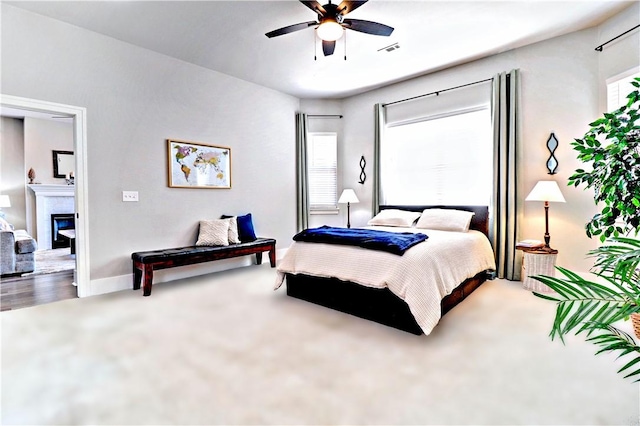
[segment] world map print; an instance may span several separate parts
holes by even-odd
[[[197,187],[230,188],[230,148],[206,145],[190,142],[173,141],[169,139],[170,187]]]

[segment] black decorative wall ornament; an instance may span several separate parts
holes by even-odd
[[[552,175],[556,173],[556,170],[558,166],[558,162],[554,155],[554,152],[557,148],[559,143],[555,136],[556,135],[552,132],[549,137],[546,144],[550,152],[550,156],[546,163],[546,166],[548,170],[548,174]]]
[[[366,179],[365,169],[366,163],[364,156],[361,156],[360,162],[359,163],[361,170],[359,177],[360,178],[359,182],[360,184],[364,184]]]

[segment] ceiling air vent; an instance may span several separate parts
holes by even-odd
[[[399,44],[397,42],[377,50],[379,51],[378,52],[384,51],[389,52],[391,52],[400,48]]]

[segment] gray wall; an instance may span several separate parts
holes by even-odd
[[[2,4],[2,93],[78,106],[87,107],[87,139],[91,280],[131,274],[130,252],[194,244],[198,221],[226,214],[253,213],[257,234],[276,238],[287,247],[295,228],[295,128],[294,115],[299,106],[299,99],[57,21]],[[167,137],[228,146],[232,149],[232,190],[167,188]],[[122,203],[122,190],[139,191],[139,203]]]
[[[523,201],[537,181],[549,178],[545,165],[548,154],[545,144],[550,132],[554,131],[561,145],[555,153],[559,163],[558,173],[553,177],[560,185],[567,200],[566,204],[554,203],[550,209],[550,231],[553,247],[559,250],[558,264],[582,270],[588,269],[583,263],[585,248],[593,244],[582,232],[583,224],[594,211],[593,200],[580,189],[566,188],[567,177],[579,166],[568,144],[587,129],[587,125],[597,114],[597,57],[593,49],[597,44],[594,29],[571,34],[517,49],[363,95],[345,100],[344,113],[349,119],[345,128],[345,135],[357,135],[358,143],[369,147],[368,157],[372,158],[373,131],[359,131],[356,127],[373,129],[373,110],[371,106],[376,102],[388,102],[488,78],[498,73],[516,68],[521,70],[521,127],[522,149],[519,154],[519,200],[524,212],[524,222],[519,225],[520,238],[542,239],[544,232],[544,211],[542,203]],[[369,184],[365,203],[358,205],[352,217],[364,221],[370,216],[371,200],[371,184]],[[348,157],[354,159],[358,152],[348,152]],[[356,176],[345,176],[352,181]],[[474,179],[470,172],[469,179]]]
[[[352,224],[362,225],[371,217],[371,173],[373,145],[373,105],[378,102],[388,102],[493,76],[497,72],[518,68],[522,71],[522,136],[520,200],[524,198],[537,180],[548,177],[544,164],[548,155],[544,142],[553,130],[561,141],[557,154],[560,164],[556,178],[562,186],[567,203],[551,206],[552,244],[560,250],[558,264],[583,271],[591,265],[583,254],[597,243],[584,236],[583,225],[596,210],[590,192],[563,186],[579,163],[569,145],[572,139],[582,135],[590,122],[604,110],[604,80],[639,64],[637,31],[597,53],[594,47],[638,23],[640,12],[636,1],[628,9],[599,26],[493,56],[342,100],[300,100],[283,94],[3,4],[2,9],[2,64],[2,89],[2,93],[86,107],[88,116],[88,142],[91,280],[130,274],[130,252],[192,243],[196,234],[198,220],[224,214],[254,213],[258,233],[278,238],[280,247],[287,247],[295,228],[295,134],[293,117],[296,110],[317,114],[345,114],[338,127],[341,188],[355,188],[361,203],[352,206]],[[168,137],[232,146],[233,190],[171,189],[167,187],[165,141]],[[520,232],[522,238],[541,238],[543,231],[543,206],[522,201],[525,216]],[[121,190],[139,190],[140,203],[121,203]],[[366,156],[368,180],[364,185],[358,185],[360,155]],[[344,210],[329,220],[345,223]]]
[[[606,111],[606,85],[602,83],[610,78],[634,68],[640,73],[640,34],[637,29],[605,46],[602,51],[598,55],[599,89],[599,111]],[[608,20],[597,28],[598,39],[597,46],[640,24],[640,2],[635,1],[629,8]]]
[[[53,161],[52,151],[74,151],[73,123],[69,120],[52,120],[30,117],[24,117],[24,162],[26,171],[33,167],[35,174],[34,182],[38,184],[50,184],[67,185],[64,178],[54,178]],[[26,229],[36,239],[47,231],[37,229],[36,204],[36,197],[33,191],[26,189],[27,221]],[[25,173],[24,184],[26,185],[29,181]],[[44,245],[40,244],[40,249],[45,249]]]
[[[73,151],[74,147],[73,128],[70,122],[55,121],[29,117],[18,119],[7,117],[2,117],[2,137],[0,141],[0,148],[2,152],[2,178],[0,182],[0,191],[10,196],[12,207],[4,211],[16,229],[25,229],[35,237],[36,233],[35,224],[35,195],[25,187],[28,182],[27,171],[32,167],[36,174],[34,182],[41,184],[66,184],[64,179],[57,179],[53,177],[53,163],[52,150]],[[33,217],[26,217],[29,210],[33,213]]]
[[[0,127],[1,131],[0,140],[0,192],[4,195],[9,195],[11,203],[11,208],[2,208],[6,215],[5,219],[17,229],[26,229],[26,202],[25,198],[26,192],[25,182],[26,178],[24,144],[24,125],[23,120],[6,117],[0,117]]]
[[[29,117],[25,117],[24,122],[24,137],[25,165],[26,169],[33,168],[36,173],[36,177],[35,182],[42,184],[66,184],[65,179],[61,178],[54,178],[53,169],[53,160],[52,151],[74,151],[74,146],[73,123],[69,120],[51,120]],[[33,196],[33,192],[29,191],[29,195]],[[61,171],[65,174],[69,171]]]
[[[555,38],[369,92],[343,100],[340,109],[345,118],[342,138],[346,142],[341,152],[342,186],[355,188],[361,202],[351,207],[351,221],[354,226],[364,225],[371,216],[372,182],[369,178],[364,186],[357,184],[359,171],[357,163],[363,153],[368,161],[367,172],[370,177],[372,168],[374,128],[373,105],[402,99],[492,77],[496,73],[518,68],[521,72],[522,149],[519,156],[519,199],[524,212],[524,220],[519,229],[520,237],[542,239],[544,231],[544,211],[542,203],[523,201],[537,181],[550,178],[544,165],[549,154],[545,144],[550,132],[554,131],[560,142],[556,155],[559,161],[558,173],[553,176],[560,186],[568,203],[553,203],[550,208],[550,231],[553,247],[559,249],[558,264],[579,271],[587,271],[593,263],[584,257],[588,250],[596,247],[599,242],[587,238],[584,232],[584,225],[596,211],[592,191],[566,186],[567,180],[574,170],[582,166],[570,145],[574,138],[581,137],[588,128],[588,124],[604,111],[606,103],[605,79],[640,65],[639,45],[640,35],[638,31],[607,47],[600,53],[593,50],[596,46],[638,24],[640,20],[639,2],[597,27]],[[302,102],[303,112],[324,113],[335,113],[337,108],[334,101],[328,102],[324,111],[321,100]]]

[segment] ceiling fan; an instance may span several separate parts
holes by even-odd
[[[330,0],[328,4],[322,5],[317,1],[304,1],[300,0],[300,2],[310,9],[317,13],[318,17],[317,21],[309,21],[288,26],[264,34],[270,38],[305,29],[316,25],[316,31],[318,35],[322,40],[323,51],[325,56],[331,55],[334,53],[336,41],[342,36],[344,29],[348,29],[368,34],[383,36],[389,36],[395,28],[375,22],[363,20],[345,18],[346,15],[367,2],[367,0],[363,1],[350,1],[344,0],[338,5],[332,4]]]

